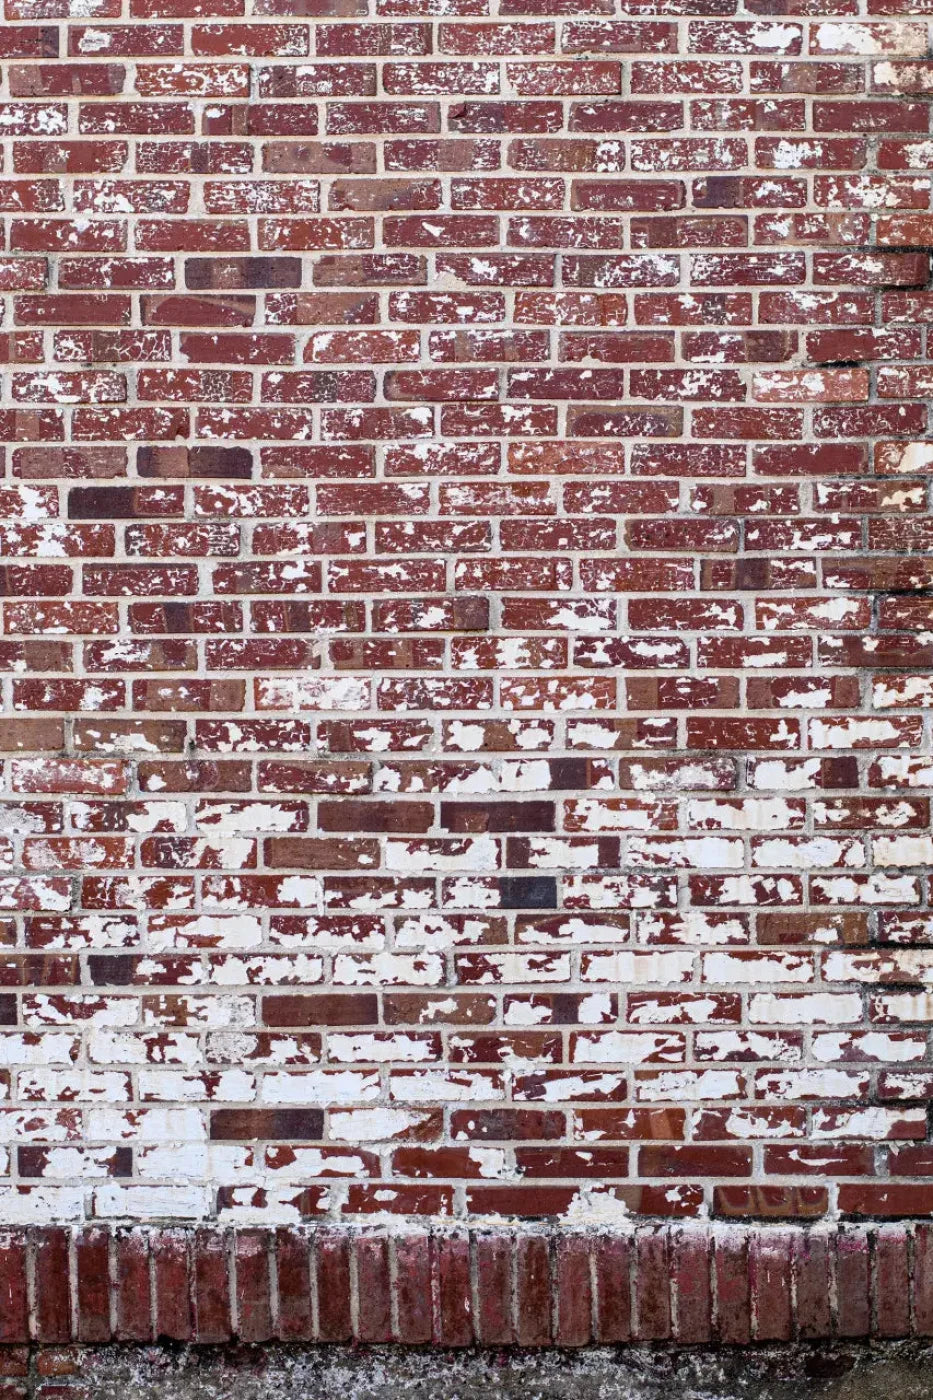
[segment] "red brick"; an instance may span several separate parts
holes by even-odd
[[[350,1288],[350,1256],[348,1239],[329,1231],[315,1240],[314,1253],[317,1303],[317,1340],[328,1342],[348,1341],[352,1332]]]
[[[640,1341],[668,1340],[671,1335],[671,1292],[670,1243],[668,1234],[662,1230],[655,1230],[636,1237],[633,1279],[634,1285],[634,1316],[633,1337]]]
[[[477,1340],[486,1345],[505,1345],[513,1342],[514,1332],[512,1309],[512,1255],[511,1244],[507,1236],[481,1234],[476,1237],[474,1248],[474,1266],[478,1292],[478,1312],[476,1322]]]
[[[190,1241],[185,1232],[178,1230],[164,1230],[153,1234],[151,1241],[156,1338],[165,1337],[174,1341],[189,1341],[195,1336],[195,1316],[192,1301],[193,1274],[191,1264]]]
[[[624,1237],[608,1234],[598,1236],[594,1243],[594,1261],[596,1294],[594,1340],[603,1343],[615,1343],[628,1341],[631,1335],[631,1295],[630,1274],[632,1254],[629,1240]]]
[[[230,1277],[230,1241],[224,1233],[202,1229],[194,1233],[192,1261],[195,1339],[200,1343],[216,1344],[229,1341],[232,1331]]]
[[[925,1222],[933,1212],[925,1072],[931,668],[930,237],[926,36],[919,0],[879,0],[868,19],[826,0],[773,24],[675,0],[577,16],[560,0],[459,2],[437,25],[411,0],[322,0],[247,17],[240,0],[137,0],[61,25],[66,0],[8,0],[0,45],[0,128],[7,134],[0,438],[10,444],[0,495],[0,737],[8,821],[0,842],[5,1218],[32,1220],[49,1276],[35,1284],[33,1329],[51,1345],[149,1339],[365,1338],[579,1344],[588,1336],[690,1342],[883,1333],[902,1336],[909,1319],[876,1280],[912,1272],[915,1325],[927,1327]],[[381,1225],[391,1216],[405,1265],[390,1296]],[[0,1331],[23,1331],[22,1287],[11,1280]],[[102,1290],[103,1231],[112,1220],[113,1299]],[[468,1248],[485,1281],[475,1298],[463,1281]],[[634,1237],[601,1232],[618,1209]]]
[[[310,1250],[307,1237],[297,1231],[281,1228],[275,1233],[275,1255],[278,1307],[276,1336],[283,1341],[309,1341],[313,1335]]]
[[[714,1252],[715,1287],[717,1308],[717,1336],[719,1341],[726,1344],[744,1344],[752,1339],[751,1286],[749,1264],[749,1240],[747,1235],[735,1229],[715,1238]]]
[[[929,1225],[921,1223],[915,1229],[912,1252],[912,1329],[918,1336],[929,1336],[933,1330],[933,1259],[931,1255],[931,1234]]]
[[[69,1259],[70,1249],[69,1232],[60,1228],[47,1228],[36,1231],[34,1238],[34,1278],[33,1327],[35,1340],[42,1343],[66,1343],[71,1338],[71,1296]]]
[[[824,1338],[832,1335],[831,1301],[832,1297],[832,1263],[831,1242],[826,1236],[812,1232],[794,1236],[793,1260],[797,1329],[800,1336],[806,1338]]]
[[[837,1306],[837,1332],[844,1337],[864,1337],[870,1333],[872,1320],[871,1305],[871,1270],[870,1241],[864,1231],[846,1230],[837,1235],[835,1243],[835,1267]]]
[[[0,1341],[5,1345],[28,1340],[29,1334],[26,1257],[27,1244],[23,1236],[12,1232],[5,1232],[0,1238]]]
[[[584,1346],[592,1339],[592,1299],[590,1242],[588,1236],[569,1234],[558,1241],[555,1260],[556,1270],[556,1343],[561,1346]]]
[[[270,1340],[273,1334],[271,1298],[271,1284],[268,1235],[264,1232],[244,1232],[235,1235],[234,1260],[236,1284],[236,1334],[242,1341],[256,1343]]]
[[[109,1341],[111,1336],[111,1312],[110,1233],[106,1228],[83,1231],[75,1241],[77,1340],[87,1343],[98,1343]]]
[[[445,1235],[432,1239],[432,1283],[435,1311],[434,1341],[442,1346],[469,1346],[474,1338],[470,1240],[464,1235]]]
[[[792,1334],[791,1255],[793,1237],[784,1231],[759,1231],[752,1235],[749,1250],[749,1265],[751,1284],[751,1297],[755,1336],[758,1341],[787,1341]]]
[[[517,1240],[515,1246],[515,1334],[517,1342],[523,1346],[546,1346],[552,1341],[552,1271],[549,1241],[545,1237],[530,1234]]]
[[[910,1334],[909,1236],[904,1228],[897,1225],[880,1228],[875,1237],[873,1282],[876,1330],[880,1337],[901,1337]]]
[[[123,1341],[148,1341],[152,1335],[150,1271],[150,1240],[144,1232],[135,1230],[117,1233],[114,1240],[114,1338]]]
[[[711,1266],[709,1242],[704,1233],[688,1229],[675,1229],[672,1234],[672,1268],[675,1292],[674,1337],[680,1343],[703,1343],[710,1341],[712,1322]]]
[[[353,1241],[358,1303],[358,1319],[356,1335],[361,1342],[378,1343],[388,1342],[392,1337],[389,1249],[387,1240],[378,1237],[360,1236]]]
[[[430,1241],[426,1234],[402,1236],[395,1242],[397,1328],[395,1340],[411,1344],[426,1343],[432,1339],[432,1303]]]

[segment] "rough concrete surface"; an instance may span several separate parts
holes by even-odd
[[[96,1400],[305,1400],[477,1400],[705,1400],[899,1400],[925,1400],[933,1395],[933,1347],[911,1343],[733,1348],[592,1348],[579,1350],[452,1352],[389,1348],[231,1348],[105,1347],[84,1352],[80,1379]]]

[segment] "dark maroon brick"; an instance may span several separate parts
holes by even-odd
[[[835,1266],[837,1309],[837,1331],[841,1337],[865,1337],[871,1332],[871,1265],[870,1242],[865,1231],[850,1228],[839,1231],[835,1241]]]
[[[477,1340],[486,1345],[503,1345],[511,1343],[514,1337],[512,1314],[512,1249],[510,1237],[503,1235],[478,1234],[474,1244],[474,1267],[476,1274],[478,1297]]]
[[[357,1339],[362,1342],[381,1343],[390,1341],[392,1337],[391,1291],[388,1241],[383,1237],[362,1235],[353,1240],[353,1255],[355,1264],[358,1307]]]
[[[314,1248],[317,1302],[317,1339],[326,1342],[346,1342],[352,1334],[350,1282],[350,1255],[348,1237],[327,1231],[316,1238]]]
[[[432,1339],[432,1306],[430,1240],[426,1234],[411,1234],[399,1238],[395,1244],[396,1292],[397,1323],[396,1340],[411,1344],[425,1343]]]
[[[463,1235],[441,1234],[432,1240],[433,1285],[435,1300],[435,1325],[434,1340],[441,1346],[468,1346],[473,1342],[474,1336],[471,1278],[471,1251],[469,1238]]]
[[[275,1251],[278,1309],[276,1335],[282,1341],[307,1341],[313,1337],[310,1248],[307,1236],[296,1230],[281,1228],[275,1232]]]
[[[714,1265],[717,1314],[717,1336],[720,1342],[728,1344],[743,1344],[751,1340],[751,1290],[749,1266],[749,1242],[747,1234],[738,1230],[731,1230],[726,1234],[714,1238]]]
[[[114,1338],[123,1341],[146,1341],[152,1337],[152,1303],[150,1283],[150,1235],[142,1230],[129,1230],[116,1233],[114,1241]]]
[[[76,1339],[85,1343],[101,1343],[111,1339],[110,1231],[106,1229],[93,1229],[80,1232],[75,1240],[76,1307]]]
[[[634,1320],[633,1335],[638,1341],[667,1340],[671,1335],[671,1275],[669,1238],[666,1231],[658,1229],[636,1236],[633,1280],[634,1284]]]
[[[933,1227],[925,1223],[920,1223],[916,1226],[913,1240],[912,1269],[913,1331],[920,1336],[933,1335]]]
[[[547,1346],[552,1339],[552,1291],[550,1242],[546,1236],[530,1234],[517,1239],[515,1247],[515,1340],[522,1346]]]
[[[71,1300],[69,1254],[69,1232],[61,1228],[50,1227],[36,1231],[33,1238],[35,1291],[33,1304],[34,1338],[43,1343],[59,1343],[69,1341],[71,1334]]]
[[[761,1231],[752,1233],[749,1249],[749,1261],[752,1307],[756,1340],[761,1341],[784,1341],[792,1336],[791,1255],[793,1237],[786,1231]]]
[[[196,1340],[200,1343],[218,1344],[228,1341],[232,1334],[230,1275],[230,1243],[225,1233],[205,1228],[194,1232],[193,1241],[194,1323]]]
[[[594,1243],[595,1277],[596,1281],[595,1340],[601,1343],[615,1343],[628,1341],[631,1335],[631,1279],[632,1250],[628,1237],[601,1234]]]
[[[7,1345],[28,1340],[29,1334],[29,1312],[27,1290],[27,1247],[24,1233],[8,1231],[0,1234],[0,1343]]]
[[[175,1341],[189,1341],[195,1336],[195,1321],[192,1299],[191,1241],[188,1232],[180,1230],[166,1230],[155,1232],[151,1239],[155,1310],[155,1336]]]
[[[704,1343],[710,1341],[712,1322],[712,1300],[710,1282],[710,1247],[706,1232],[688,1229],[674,1229],[672,1233],[672,1264],[675,1292],[674,1339],[683,1343]]]
[[[793,1243],[793,1263],[798,1335],[808,1339],[828,1337],[832,1335],[831,1301],[832,1297],[831,1249],[828,1237],[813,1232],[795,1235]]]
[[[592,1295],[590,1265],[590,1242],[588,1236],[569,1234],[558,1240],[555,1259],[556,1271],[556,1339],[557,1345],[575,1347],[586,1345],[592,1338]]]
[[[910,1328],[909,1235],[903,1226],[884,1226],[876,1233],[874,1251],[874,1302],[877,1334],[882,1337],[902,1337],[908,1335]]]
[[[235,1235],[234,1261],[236,1282],[236,1332],[241,1341],[256,1343],[268,1341],[273,1337],[269,1243],[268,1233],[260,1231],[241,1231]]]

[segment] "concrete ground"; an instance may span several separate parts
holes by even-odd
[[[67,1400],[69,1389],[98,1400],[595,1400],[810,1400],[933,1400],[933,1346],[905,1342],[881,1344],[824,1344],[736,1349],[594,1348],[573,1352],[444,1352],[415,1349],[295,1347],[234,1348],[100,1347],[73,1353],[56,1378],[56,1400]]]

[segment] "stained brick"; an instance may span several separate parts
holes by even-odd
[[[538,1346],[628,1339],[700,1343],[930,1332],[926,1038],[931,1022],[930,664],[930,158],[926,19],[910,0],[893,17],[851,18],[844,4],[772,23],[697,0],[617,17],[463,5],[436,25],[407,0],[311,5],[307,14],[241,15],[234,0],[193,18],[181,0],[104,3],[93,23],[63,17],[58,0],[9,0],[0,42],[7,240],[1,262],[0,645],[3,833],[0,837],[0,1085],[8,1146],[0,1156],[0,1341],[49,1343],[242,1338]],[[530,1222],[515,1244],[494,1219]]]

